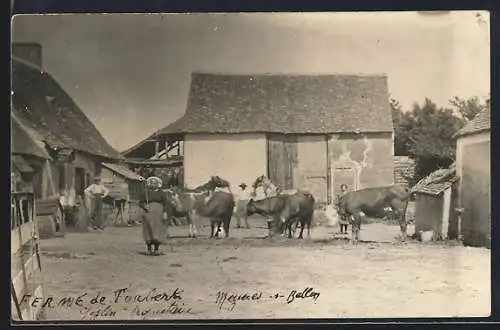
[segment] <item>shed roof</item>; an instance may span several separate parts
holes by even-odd
[[[190,91],[185,115],[155,134],[198,133],[243,133],[258,132],[303,134],[310,133],[369,132],[392,132],[393,128],[387,81],[386,75],[345,75],[337,74],[305,75],[270,74],[241,75],[206,73],[192,73]]]
[[[417,193],[421,193],[431,195],[438,195],[444,191],[449,188],[458,180],[458,176],[456,174],[455,163],[450,168],[444,169],[439,169],[433,172],[426,177],[422,179],[415,185],[411,188],[411,192]]]
[[[38,145],[33,138],[22,126],[17,120],[11,116],[11,154],[20,154],[27,155],[36,156],[41,158],[50,159],[48,152],[43,148]]]
[[[455,137],[459,137],[476,133],[488,130],[490,130],[491,126],[491,111],[489,107],[486,108],[479,112],[473,119],[466,123],[464,127],[457,133],[456,133]]]
[[[114,172],[118,174],[127,179],[137,181],[141,181],[145,180],[144,178],[131,170],[121,165],[109,163],[102,163],[102,165]]]
[[[24,126],[28,127],[36,131],[47,145],[55,149],[67,148],[86,152],[90,154],[112,159],[120,159],[124,158],[115,149],[108,144],[93,124],[51,75],[34,65],[20,59],[13,57],[12,62],[12,94],[13,111]]]

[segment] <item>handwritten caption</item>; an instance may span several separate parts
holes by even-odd
[[[184,302],[183,294],[185,290],[177,288],[170,292],[158,290],[157,288],[153,288],[146,294],[131,294],[129,288],[125,287],[114,290],[111,294],[106,295],[101,292],[91,294],[87,292],[83,292],[82,294],[57,298],[50,296],[42,298],[26,294],[22,297],[21,303],[27,303],[35,308],[39,306],[50,309],[59,308],[78,308],[83,319],[94,320],[100,318],[115,318],[120,316],[124,313],[128,313],[135,317],[139,317],[144,319],[157,316],[166,315],[171,315],[192,314],[192,308]]]
[[[237,303],[246,302],[275,301],[283,302],[287,304],[291,304],[298,301],[310,300],[315,304],[321,294],[311,287],[307,287],[301,290],[291,290],[285,294],[279,293],[279,292],[268,295],[264,294],[262,291],[248,292],[236,292],[218,291],[216,295],[215,303],[220,311],[224,310],[233,311],[237,304]]]
[[[35,308],[40,307],[48,309],[59,309],[63,308],[76,309],[84,320],[109,319],[118,319],[122,317],[127,317],[145,319],[166,317],[171,314],[175,316],[196,314],[191,306],[184,299],[184,290],[179,288],[165,291],[154,288],[143,294],[133,293],[127,286],[110,292],[106,294],[101,291],[96,293],[84,292],[80,294],[57,298],[53,296],[37,297],[26,293],[19,302],[28,304]],[[215,293],[215,305],[219,311],[234,311],[237,304],[245,303],[270,302],[279,302],[290,305],[300,301],[310,301],[316,303],[321,294],[310,286],[302,289],[293,289],[283,293],[277,292],[269,294],[262,291],[232,292],[222,290]]]

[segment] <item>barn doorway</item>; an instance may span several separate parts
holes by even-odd
[[[86,177],[85,168],[75,167],[75,191],[77,196],[82,196],[84,195],[84,191],[86,187]]]

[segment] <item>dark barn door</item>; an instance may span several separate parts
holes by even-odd
[[[85,169],[76,166],[75,171],[75,189],[76,193],[79,197],[84,195],[84,191],[86,187],[86,180]]]
[[[290,189],[294,188],[294,181],[293,179],[294,169],[297,163],[297,140],[295,136],[285,135],[273,134],[268,136],[268,175],[271,180],[282,189]]]

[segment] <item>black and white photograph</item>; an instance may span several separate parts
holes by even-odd
[[[38,14],[14,15],[11,22],[11,118],[10,173],[11,225],[11,321],[100,321],[155,320],[251,320],[488,317],[491,313],[490,16],[488,11],[404,11],[396,12],[325,12]]]

